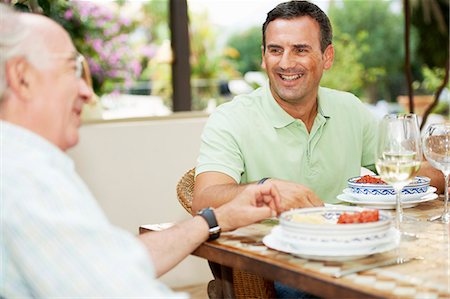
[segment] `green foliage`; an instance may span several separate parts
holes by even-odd
[[[363,71],[361,75],[363,93],[373,102],[381,98],[391,98],[390,87],[388,83],[391,81],[398,81],[397,77],[402,76],[404,56],[403,43],[403,16],[392,12],[390,6],[390,2],[384,1],[356,1],[344,0],[340,5],[336,4],[330,6],[328,13],[332,22],[335,33],[335,41],[339,42],[339,34],[347,34],[356,48],[354,51],[359,53],[357,61],[363,67]],[[335,69],[339,66],[335,64]]]
[[[194,13],[190,12],[190,19],[191,21],[189,25],[191,58],[190,56],[191,70],[192,104],[192,110],[200,110],[205,108],[209,99],[214,98],[220,101],[218,89],[218,82],[223,79],[227,79],[237,75],[231,64],[225,58],[224,60],[222,54],[217,48],[217,37],[219,33],[210,22],[206,12]],[[171,80],[171,57],[158,60],[159,53],[162,56],[170,56],[166,53],[162,53],[164,46],[162,46],[156,55],[156,59],[150,61],[143,75],[152,79],[152,92],[163,97],[165,103],[170,105],[172,92]],[[167,45],[166,52],[170,51],[168,43],[163,28],[168,28],[167,19],[164,15],[167,15],[167,0],[162,1],[152,1],[145,5],[146,19],[152,19],[152,28],[159,28],[151,35]]]
[[[159,43],[165,40],[170,39],[170,33],[168,24],[169,18],[169,4],[168,0],[151,0],[144,3],[142,7],[142,11],[145,16],[141,22],[141,25],[146,28],[148,28],[152,41]]]
[[[417,80],[413,82],[413,86],[416,94],[434,94],[438,88],[442,85],[445,74],[445,70],[442,68],[431,68],[424,66],[421,71],[422,76],[422,80]],[[446,86],[450,90],[450,80]]]
[[[444,67],[449,55],[449,11],[450,9],[448,0],[417,0],[413,2],[413,8],[411,20],[413,24],[417,29],[420,40],[417,51],[418,57],[423,63],[431,67]]]
[[[119,9],[114,9],[110,6],[100,5],[92,2],[82,1],[65,2],[69,5],[64,12],[53,17],[62,24],[71,35],[78,50],[86,56],[91,70],[94,84],[94,90],[101,94],[108,93],[131,87],[134,81],[140,76],[141,70],[141,58],[137,48],[129,40],[130,35],[134,32],[136,25],[133,21],[121,15]]]
[[[21,3],[17,3],[14,5],[15,9],[20,10],[18,11],[29,12],[30,10],[30,8],[26,5]]]
[[[329,14],[335,28],[342,32],[357,38],[356,42],[359,44],[364,44],[368,47],[368,51],[363,52],[361,58],[367,68],[383,66],[390,70],[396,69],[398,65],[402,62],[403,52],[401,41],[403,40],[403,15],[395,14],[390,10],[390,2],[386,1],[356,1],[344,0],[341,7],[334,5],[330,6]],[[363,31],[365,36],[361,37]]]
[[[336,36],[334,40],[335,57],[333,65],[331,69],[325,72],[321,82],[322,86],[348,91],[359,95],[363,86],[364,66],[359,62],[362,52],[348,34],[335,32]]]
[[[221,57],[221,53],[217,50],[217,37],[219,33],[214,28],[211,23],[206,12],[195,14],[191,13],[190,34],[191,62],[191,81],[193,97],[192,109],[197,110],[204,109],[207,105],[207,101],[211,98],[215,98],[219,97],[218,80],[230,77],[230,73],[233,71],[229,63]]]
[[[228,47],[237,50],[238,55],[231,55],[227,57],[235,64],[238,71],[242,74],[244,74],[249,71],[257,71],[261,70],[260,66],[261,62],[261,47],[262,43],[261,38],[261,29],[258,25],[258,27],[252,27],[245,31],[232,35],[229,39],[227,43]]]
[[[43,10],[44,14],[46,14],[46,15],[50,14],[51,8],[49,1],[45,0],[38,0],[39,7],[40,6]]]
[[[75,46],[87,59],[92,75],[94,91],[99,94],[103,94],[130,87],[134,81],[141,75],[141,60],[145,58],[134,45],[129,42],[129,36],[137,26],[133,21],[122,16],[119,10],[114,10],[109,6],[97,4],[89,1],[41,0],[30,0],[28,1],[15,1],[11,4],[21,9],[45,14],[63,26],[71,36]]]
[[[26,12],[43,13],[46,15],[50,15],[50,2],[47,0],[0,0],[0,2],[3,2],[7,4],[11,4],[14,8],[20,11]]]

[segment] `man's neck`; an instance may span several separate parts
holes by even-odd
[[[311,131],[318,109],[318,103],[317,99],[298,103],[291,103],[284,101],[275,99],[280,106],[285,111],[294,118],[302,121],[305,125],[309,133]]]

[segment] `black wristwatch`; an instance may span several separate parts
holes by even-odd
[[[211,207],[209,207],[201,210],[197,212],[197,216],[198,215],[204,218],[208,224],[209,228],[209,236],[208,241],[211,241],[216,239],[220,237],[221,228],[218,224],[215,216],[214,211]]]

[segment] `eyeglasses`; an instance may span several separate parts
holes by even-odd
[[[88,63],[84,56],[80,53],[79,52],[75,52],[70,56],[58,54],[51,54],[56,56],[57,57],[64,58],[75,61],[75,74],[76,78],[84,80],[88,86],[92,87],[92,80],[90,71]]]
[[[82,54],[78,53],[77,52],[76,63],[76,74],[77,78],[80,78],[84,80],[88,86],[92,88],[93,87],[91,74],[90,71],[89,65],[87,61]]]
[[[76,65],[76,69],[75,73],[77,78],[82,78],[82,76],[84,73],[84,65],[85,59],[83,55],[79,53],[76,53],[75,60]]]

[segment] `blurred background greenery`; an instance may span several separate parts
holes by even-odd
[[[120,1],[105,3],[90,1],[39,0],[23,1],[6,1],[21,9],[40,10],[63,25],[73,37],[76,46],[87,58],[92,72],[95,91],[98,95],[117,94],[158,95],[170,108],[172,91],[171,80],[171,66],[170,33],[168,25],[168,0],[153,0],[140,2]],[[406,94],[407,89],[404,72],[404,19],[401,0],[385,1],[379,0],[365,1],[344,0],[327,2],[327,13],[333,23],[336,58],[332,69],[324,74],[322,86],[349,91],[357,95],[365,102],[374,104],[381,100],[394,103],[398,96]],[[224,30],[212,22],[207,10],[190,11],[191,82],[193,95],[192,110],[203,110],[214,100],[215,105],[230,100],[237,91],[230,90],[227,84],[232,80],[243,79],[246,73],[260,71],[261,53],[261,25],[241,28],[224,36]],[[417,94],[433,94],[442,81],[449,50],[449,0],[412,0],[411,64],[414,80],[413,86]],[[254,82],[247,82],[252,89],[259,85]],[[443,104],[438,109],[445,110],[449,103]]]

